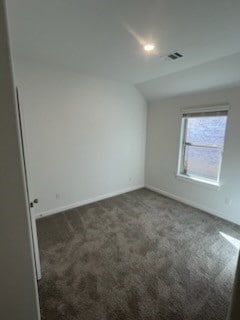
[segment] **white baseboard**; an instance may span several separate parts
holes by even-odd
[[[79,201],[62,207],[60,207],[46,211],[38,213],[35,214],[35,218],[38,219],[52,215],[58,213],[71,209],[75,208],[92,203],[119,195],[125,193],[140,189],[144,187],[144,185],[136,185],[138,186],[134,186],[126,188],[116,191],[101,195],[91,198],[84,200]]]
[[[228,219],[225,217],[227,216],[222,213],[211,209],[210,208],[195,202],[181,197],[152,186],[150,185],[145,185],[145,188],[155,192],[159,194],[170,198],[178,201],[185,204],[195,208],[203,211],[210,214],[218,217],[225,220],[235,224],[240,224],[235,221]]]

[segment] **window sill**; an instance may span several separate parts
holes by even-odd
[[[219,190],[221,188],[222,184],[221,182],[215,182],[195,177],[187,176],[183,174],[176,174],[176,178],[183,181],[193,183],[195,184],[204,186],[212,189]]]

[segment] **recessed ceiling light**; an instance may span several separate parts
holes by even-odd
[[[155,49],[155,45],[152,43],[147,43],[149,44],[145,44],[144,47],[143,47],[146,52],[151,52]]]

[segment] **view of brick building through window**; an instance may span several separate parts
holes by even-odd
[[[206,116],[202,117],[192,117],[186,119],[186,127],[185,144],[183,164],[184,174],[217,181],[221,165],[222,155],[224,144],[225,133],[227,120],[227,116]]]

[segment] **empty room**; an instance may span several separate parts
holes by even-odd
[[[239,320],[240,290],[240,266],[238,262],[240,245],[240,44],[240,2],[236,0],[191,1],[187,0],[8,0],[1,3],[1,70],[1,145],[3,145],[0,186],[2,202],[0,223],[4,249],[3,278],[0,318],[7,320]]]

